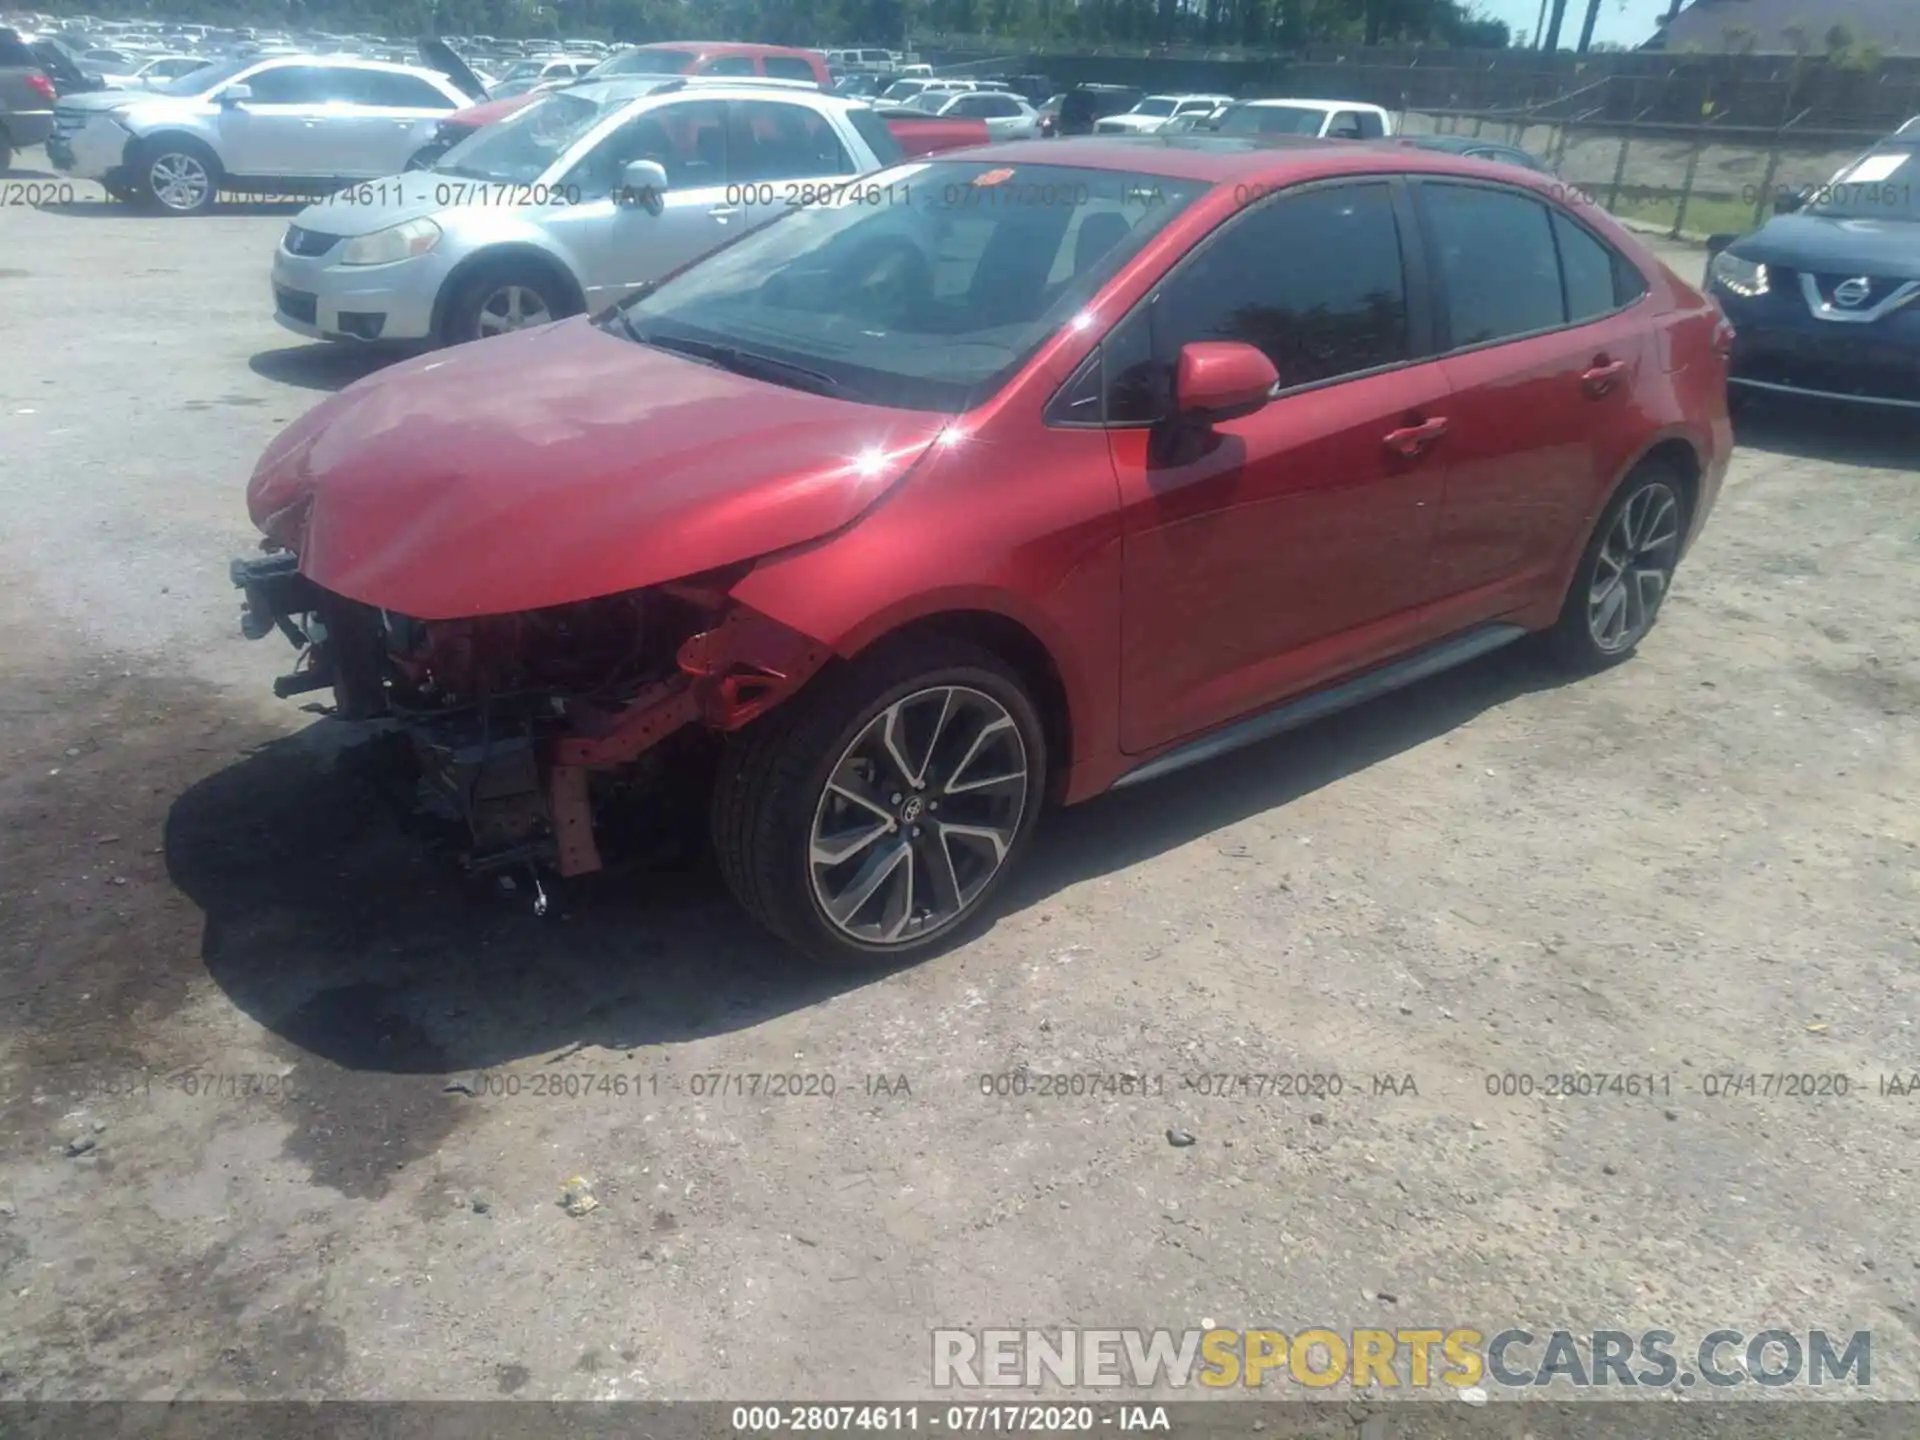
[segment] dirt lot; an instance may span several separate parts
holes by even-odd
[[[1329,725],[1056,818],[1006,916],[978,943],[911,971],[856,984],[802,973],[739,918],[706,870],[577,887],[546,920],[420,855],[336,761],[337,735],[267,691],[285,647],[240,641],[224,563],[251,545],[241,487],[273,431],[368,362],[299,343],[271,324],[265,271],[284,212],[155,221],[89,202],[1,212],[0,552],[0,1397],[865,1397],[927,1394],[930,1327],[1008,1324],[1608,1328],[1873,1330],[1875,1392],[1920,1396],[1919,1102],[1879,1094],[1878,1076],[1920,1069],[1920,809],[1919,436],[1870,417],[1781,416],[1747,427],[1728,490],[1653,639],[1630,665],[1566,686],[1506,653]],[[1670,1077],[1652,1098],[1490,1098],[1484,1077],[1582,1071]],[[987,1097],[979,1079],[1018,1068],[1167,1077],[1146,1096]],[[1847,1098],[1709,1098],[1719,1071],[1844,1074]],[[1326,1099],[1205,1095],[1188,1076],[1337,1074]],[[833,1076],[834,1095],[767,1100],[695,1078],[772,1072]],[[576,1218],[557,1203],[570,1176],[589,1177],[600,1208]],[[1374,1075],[1411,1076],[1417,1093],[1375,1093]]]

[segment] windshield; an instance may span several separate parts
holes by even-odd
[[[635,50],[602,62],[589,73],[590,78],[603,78],[614,76],[687,73],[696,57],[692,51],[670,50]]]
[[[521,61],[511,66],[502,78],[506,80],[515,80],[530,77],[538,77],[543,71],[547,62],[541,61]]]
[[[1171,100],[1150,99],[1142,101],[1133,107],[1132,113],[1145,116],[1167,116],[1173,114],[1174,104]]]
[[[152,89],[157,93],[173,96],[186,96],[203,94],[228,81],[256,62],[252,59],[240,59],[202,65],[175,79],[153,83]]]
[[[447,151],[431,168],[435,171],[472,179],[509,184],[532,184],[598,123],[611,107],[627,101],[592,100],[572,91],[548,91],[511,116],[479,130]]]
[[[1275,134],[1318,135],[1325,119],[1325,112],[1312,108],[1289,106],[1248,106],[1230,108],[1219,127],[1220,132],[1229,135],[1271,135]]]
[[[1920,161],[1916,161],[1916,147],[1904,145],[1871,151],[1828,183],[1809,189],[1805,213],[1838,218],[1920,221],[1920,208],[1916,208],[1916,195],[1920,188]]]
[[[1051,334],[1072,320],[1127,258],[1209,187],[1205,182],[1044,164],[1006,165],[937,161],[898,167],[856,181],[830,203],[792,209],[620,308],[604,323],[640,342],[691,353],[777,380],[770,367],[784,367],[793,383],[867,403],[946,413],[964,412],[1000,388]]]

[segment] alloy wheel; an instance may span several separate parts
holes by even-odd
[[[1633,647],[1650,630],[1677,566],[1682,506],[1671,487],[1655,481],[1637,490],[1620,510],[1596,557],[1587,603],[1588,630],[1595,645],[1603,654],[1619,654]]]
[[[815,901],[829,925],[868,948],[903,945],[948,927],[969,911],[1004,865],[1028,804],[1029,759],[1019,727],[1004,705],[980,690],[958,685],[919,690],[889,705],[866,724],[838,758],[818,802],[810,836],[809,863]]]
[[[155,158],[149,169],[150,187],[156,200],[168,210],[193,211],[205,203],[212,188],[212,179],[205,166],[196,156],[182,152],[171,152]]]
[[[544,297],[537,291],[525,285],[510,283],[498,287],[482,304],[478,312],[477,334],[482,338],[511,332],[548,322],[554,318]]]

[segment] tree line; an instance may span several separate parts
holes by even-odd
[[[691,38],[752,40],[818,46],[870,43],[900,48],[922,36],[980,36],[1026,44],[1240,46],[1290,48],[1316,43],[1408,43],[1503,49],[1511,40],[1506,24],[1480,16],[1469,0],[53,0],[51,13],[410,37],[428,33],[526,38],[562,36],[634,43]]]

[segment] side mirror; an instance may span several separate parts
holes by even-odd
[[[253,93],[250,86],[243,82],[228,85],[217,95],[217,103],[224,108],[229,108],[251,100]]]
[[[657,215],[663,210],[665,196],[669,188],[669,181],[663,165],[656,161],[641,160],[628,163],[622,172],[621,189],[617,198],[621,204],[639,206]]]
[[[1272,361],[1256,346],[1240,342],[1196,342],[1185,345],[1180,352],[1175,379],[1175,407],[1179,418],[1206,424],[1251,414],[1266,406],[1279,378]]]
[[[1807,198],[1803,191],[1782,189],[1776,196],[1773,205],[1773,213],[1778,214],[1792,214],[1805,208]]]

